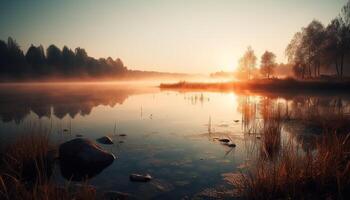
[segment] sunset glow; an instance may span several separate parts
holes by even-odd
[[[92,200],[139,199],[146,200],[211,199],[215,200],[332,199],[350,199],[350,0],[61,0],[57,1],[39,0],[0,0],[0,199],[23,200],[31,199],[46,200]]]
[[[257,55],[261,55],[266,49],[276,53],[278,62],[286,61],[284,54],[285,47],[293,36],[294,32],[315,18],[326,24],[336,15],[347,0],[290,0],[286,1],[272,0],[265,1],[255,0],[240,1],[236,0],[219,0],[215,1],[205,0],[197,0],[163,1],[157,0],[145,1],[141,0],[115,1],[106,0],[99,3],[90,0],[84,1],[38,1],[1,1],[0,6],[0,38],[5,39],[9,36],[15,37],[17,41],[25,50],[32,43],[46,47],[50,44],[55,44],[60,47],[67,45],[71,47],[84,47],[91,56],[121,58],[130,69],[155,70],[154,71],[208,73],[223,70],[233,70],[243,52],[249,45],[253,47]]]

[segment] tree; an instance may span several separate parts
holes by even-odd
[[[49,46],[46,51],[47,63],[50,65],[54,66],[58,66],[62,64],[62,53],[60,49],[56,46],[52,44],[52,45]]]
[[[86,65],[88,59],[88,55],[86,51],[85,50],[85,49],[78,47],[75,50],[75,57],[76,65],[78,66],[82,66]]]
[[[9,36],[7,43],[7,56],[8,66],[6,71],[9,73],[7,74],[18,75],[22,73],[23,73],[26,62],[25,63],[25,58],[23,52],[20,48],[16,41],[10,37]]]
[[[244,79],[251,79],[253,73],[255,72],[256,68],[256,63],[257,57],[256,57],[253,49],[249,46],[246,51],[242,58],[240,58],[239,63],[238,73],[242,75],[239,75]]]
[[[303,79],[305,75],[306,61],[304,55],[304,54],[302,51],[302,40],[303,36],[302,32],[297,32],[293,37],[289,44],[288,44],[286,48],[285,53],[287,55],[289,63],[291,63],[293,67],[293,70],[296,76],[296,77],[301,78]]]
[[[346,5],[342,8],[340,15],[337,19],[339,21],[340,27],[338,30],[339,44],[339,48],[338,48],[340,56],[340,77],[342,80],[343,76],[344,62],[345,56],[349,53],[350,49],[350,1],[348,1]]]
[[[6,42],[2,40],[0,40],[0,73],[3,74],[7,73],[7,69],[6,68],[8,64],[7,46]]]
[[[325,39],[325,31],[324,27],[322,23],[316,20],[313,20],[304,30],[303,47],[306,48],[305,51],[307,57],[309,76],[312,77],[312,67],[314,71],[314,77],[318,77],[320,73],[321,61],[322,56],[323,52],[323,42]]]
[[[27,63],[31,66],[34,71],[33,72],[38,75],[42,75],[48,72],[48,71],[45,67],[46,60],[43,47],[41,45],[37,47],[36,47],[33,45],[31,45],[27,52],[25,56]]]
[[[62,71],[63,74],[69,74],[73,73],[71,71],[73,67],[75,58],[75,55],[73,51],[66,46],[64,46],[62,50],[62,60],[63,64]]]
[[[265,51],[261,58],[260,72],[263,76],[268,78],[269,80],[270,76],[274,73],[274,68],[275,68],[277,64],[276,65],[275,59],[276,57],[274,53],[267,51]]]
[[[289,62],[293,63],[296,72],[298,72],[298,76],[304,79],[307,76],[312,78],[312,68],[314,71],[314,78],[320,75],[321,60],[323,52],[323,48],[322,43],[325,39],[325,33],[324,26],[318,20],[313,20],[306,28],[302,28],[301,32],[297,32],[294,36],[291,41],[288,45],[286,49],[286,54],[288,58]]]

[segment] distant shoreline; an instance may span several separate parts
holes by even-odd
[[[341,93],[350,91],[350,80],[345,80],[341,81],[337,80],[307,80],[285,79],[257,79],[255,80],[244,81],[216,82],[212,83],[196,82],[188,82],[166,83],[162,83],[158,86],[162,89],[167,90],[194,90],[217,91],[233,91],[242,90],[257,91],[280,92],[291,92],[295,93],[302,92],[341,92]]]
[[[133,70],[129,70],[120,74],[114,75],[108,75],[94,76],[84,75],[76,76],[78,75],[70,76],[65,76],[60,74],[56,75],[52,75],[37,77],[29,76],[16,77],[0,76],[0,83],[20,83],[35,82],[40,83],[40,82],[44,83],[49,82],[79,82],[83,81],[87,82],[106,81],[141,81],[146,80],[144,81],[152,80],[156,79],[161,81],[164,80],[171,80],[175,81],[181,79],[189,79],[195,77],[200,77],[204,75],[196,74],[174,73],[167,72],[145,71]]]

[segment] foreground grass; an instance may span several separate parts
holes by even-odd
[[[320,137],[317,142],[317,149],[311,152],[304,152],[297,146],[291,142],[287,142],[281,145],[276,156],[269,160],[264,156],[260,156],[250,168],[247,173],[242,174],[239,178],[235,180],[235,184],[240,194],[247,199],[349,199],[350,195],[350,135],[327,134]]]
[[[7,146],[1,156],[0,175],[0,199],[15,200],[20,200],[24,199],[33,200],[80,199],[95,199],[96,195],[96,190],[85,183],[78,187],[72,188],[69,184],[65,186],[60,186],[51,181],[50,178],[53,170],[55,159],[55,145],[51,144],[49,139],[49,135],[45,133],[30,133],[18,138],[15,142]]]

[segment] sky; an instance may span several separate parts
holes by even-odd
[[[50,1],[38,0],[34,1],[26,0],[0,0],[0,39],[5,40],[10,36],[14,38],[25,52],[31,44],[37,45],[41,44],[45,47],[53,43],[61,48],[64,44],[73,49],[77,47],[85,48],[89,55],[97,58],[104,57],[121,58],[126,66],[130,69],[193,73],[209,73],[222,70],[231,72],[237,66],[238,60],[249,45],[253,48],[258,58],[266,49],[276,54],[278,63],[287,61],[284,54],[285,48],[295,33],[314,19],[320,20],[325,25],[338,14],[347,0],[178,0],[174,1],[170,0],[72,0]]]

